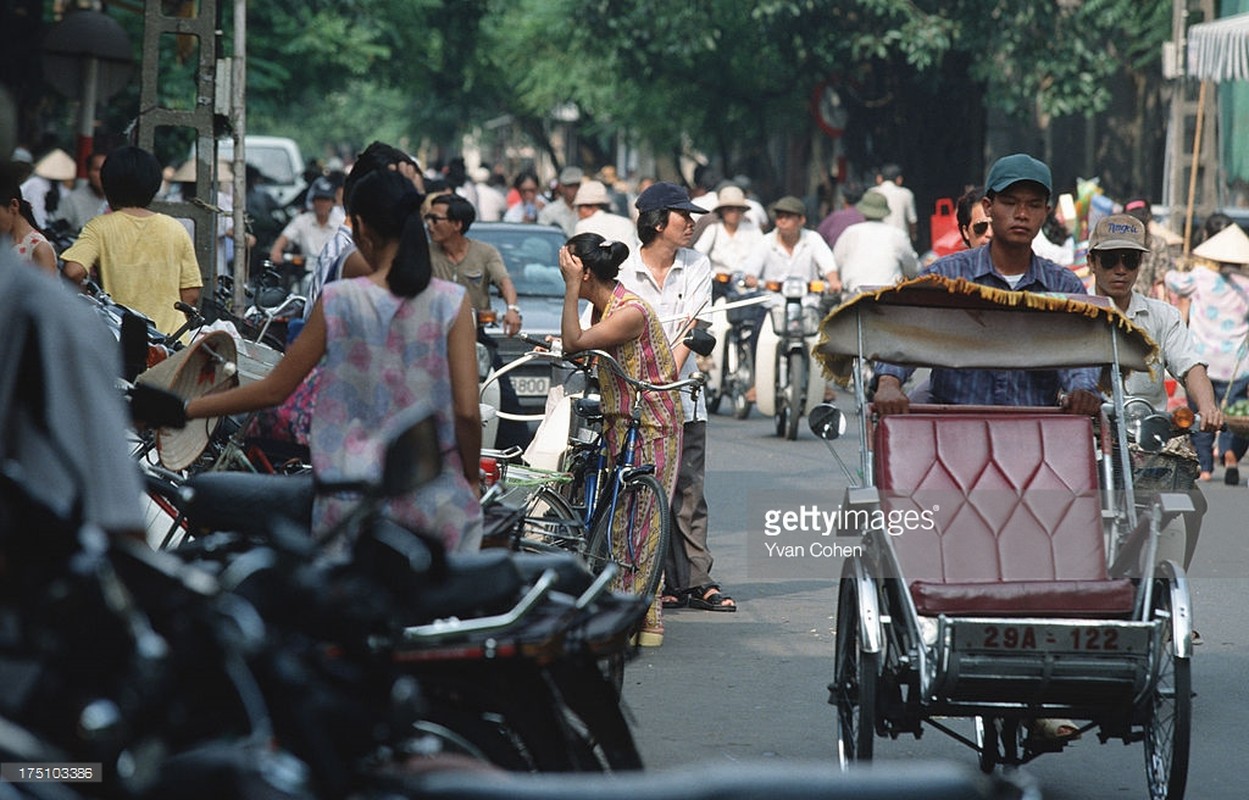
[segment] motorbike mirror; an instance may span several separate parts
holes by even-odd
[[[412,409],[398,416],[390,429],[392,433],[385,437],[381,491],[385,497],[394,497],[404,494],[432,480],[441,473],[442,461],[438,440],[436,424],[433,415],[419,409]]]
[[[1170,437],[1171,427],[1169,419],[1165,415],[1153,414],[1140,421],[1137,436],[1137,444],[1140,449],[1146,452],[1153,453],[1160,452],[1165,446]]]
[[[144,319],[128,311],[122,314],[120,336],[123,364],[123,377],[128,383],[133,382],[138,375],[147,369],[148,341],[148,326]]]
[[[694,328],[684,338],[683,343],[693,352],[701,356],[709,356],[713,351],[716,344],[716,337],[704,330],[699,328]]]
[[[811,430],[818,438],[828,441],[836,439],[845,434],[846,426],[846,419],[844,414],[834,405],[830,403],[820,403],[808,415],[809,426]]]

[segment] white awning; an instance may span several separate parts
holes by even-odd
[[[1188,29],[1188,77],[1216,82],[1249,80],[1249,13],[1246,13],[1194,25]]]

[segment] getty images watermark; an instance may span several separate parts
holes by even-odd
[[[778,501],[782,499],[774,496],[753,505],[751,519],[755,521],[748,535],[748,570],[759,577],[820,578],[838,578],[841,565],[829,563],[863,555],[862,534],[870,529],[898,537],[914,531],[931,531],[936,528],[939,505],[906,509],[846,508],[799,501],[788,505]]]

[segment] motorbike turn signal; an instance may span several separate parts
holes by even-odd
[[[1175,428],[1182,430],[1188,430],[1195,424],[1195,414],[1189,407],[1179,407],[1172,413],[1172,423]]]

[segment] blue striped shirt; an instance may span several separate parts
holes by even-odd
[[[1099,367],[1056,370],[1002,370],[933,368],[930,380],[931,403],[965,405],[1051,406],[1057,403],[1059,391],[1086,390],[1096,392]],[[1028,269],[1014,288],[994,267],[989,256],[989,246],[960,252],[941,258],[920,273],[935,274],[950,278],[962,278],[978,284],[1004,290],[1085,294],[1085,286],[1073,272],[1046,259],[1033,255]],[[915,369],[878,362],[876,374],[894,376],[903,384]],[[1020,342],[1021,347],[1031,346],[1026,342]]]

